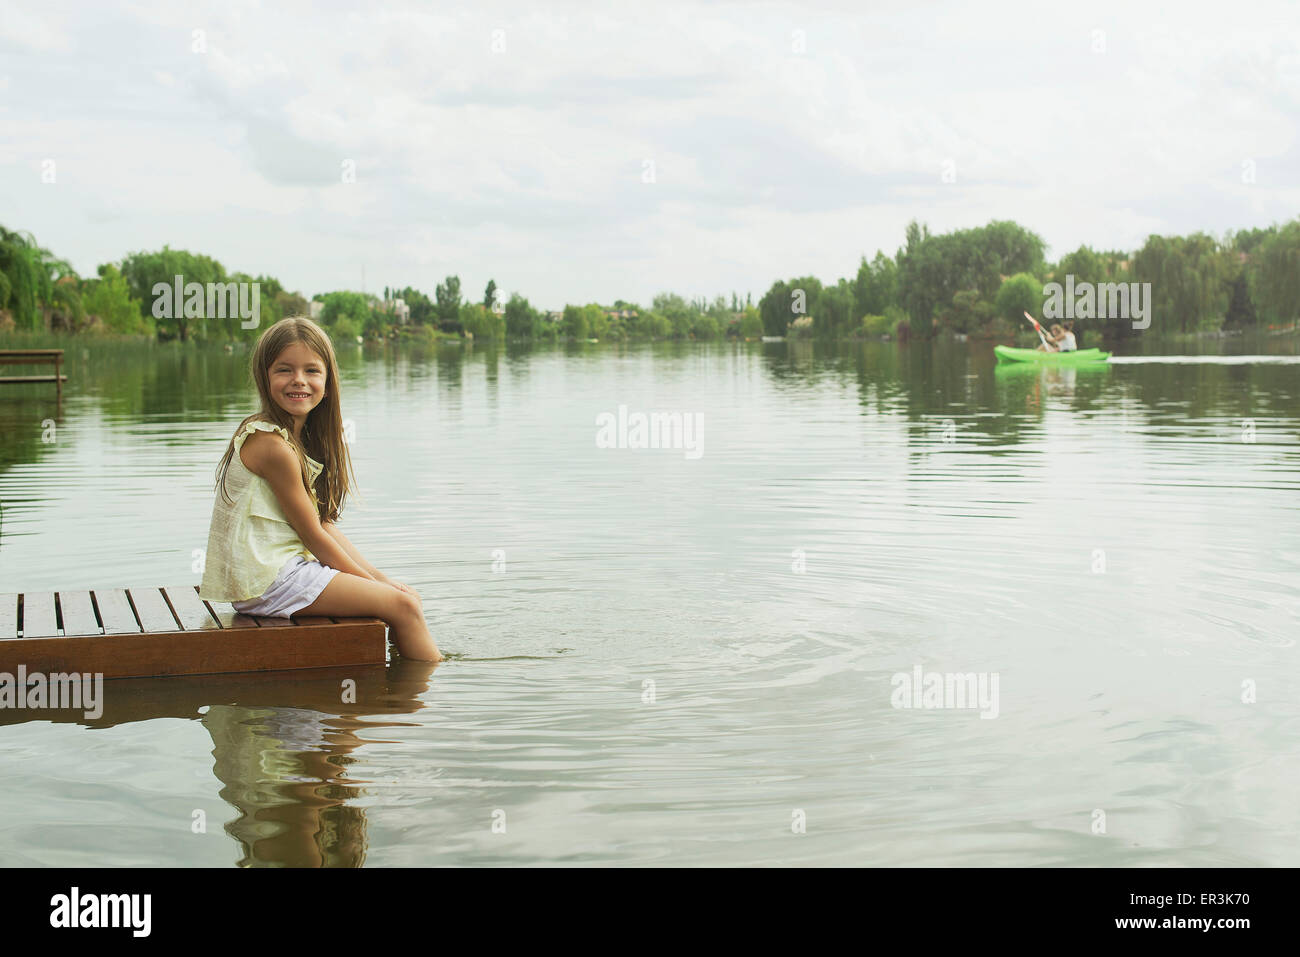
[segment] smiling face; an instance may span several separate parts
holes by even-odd
[[[283,410],[296,417],[304,417],[324,399],[327,379],[327,365],[324,359],[313,351],[305,343],[295,342],[287,346],[272,362],[268,370],[268,384],[271,397]]]

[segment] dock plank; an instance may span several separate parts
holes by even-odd
[[[62,614],[64,634],[68,636],[91,635],[100,635],[101,629],[93,608],[89,591],[63,591],[58,593],[59,608]]]
[[[55,605],[55,597],[53,592],[26,592],[23,597],[23,638],[44,637],[58,637],[59,633],[57,623]]]
[[[139,633],[141,628],[128,602],[126,592],[120,589],[94,589],[91,594],[97,606],[105,634],[120,634]]]
[[[0,640],[8,639],[17,637],[17,625],[18,593],[0,594]]]
[[[208,629],[221,629],[221,625],[212,614],[208,607],[198,596],[193,586],[168,586],[163,589],[164,594],[184,630],[189,631]]]
[[[168,606],[159,588],[135,587],[126,589],[144,632],[161,632],[182,630],[179,623]]]
[[[5,349],[0,351],[0,364],[21,364],[35,362],[49,363],[56,358],[62,357],[64,350],[60,349]]]
[[[215,602],[200,598],[209,612],[219,623],[223,629],[236,628],[257,628],[256,622],[250,617],[235,611],[229,602]],[[199,586],[195,585],[193,589],[197,596],[199,591]]]

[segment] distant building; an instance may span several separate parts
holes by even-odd
[[[563,318],[563,312],[559,311],[550,311],[545,314],[545,320],[549,322],[556,323],[561,322]]]
[[[399,324],[408,324],[410,315],[410,309],[403,299],[397,298],[398,299],[384,300],[382,304],[382,310],[387,313],[393,315]]]
[[[627,319],[637,317],[638,313],[633,310],[624,309],[622,310],[616,310],[606,311],[606,315],[611,318]]]
[[[312,301],[309,305],[309,316],[314,321],[318,321],[321,317],[324,307],[324,303],[320,301]]]

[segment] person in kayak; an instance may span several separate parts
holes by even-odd
[[[1067,321],[1064,327],[1054,326],[1053,329],[1061,328],[1060,338],[1056,339],[1058,351],[1065,352],[1077,351],[1077,341],[1073,331],[1073,322]]]
[[[1059,323],[1054,323],[1050,328],[1048,334],[1040,345],[1036,347],[1038,351],[1057,352],[1062,351],[1060,344],[1065,337],[1065,331]]]

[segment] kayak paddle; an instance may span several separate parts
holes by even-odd
[[[1045,347],[1048,351],[1053,351],[1053,347],[1049,345],[1044,335],[1041,327],[1037,320],[1032,317],[1026,310],[1024,315],[1033,325]]]

